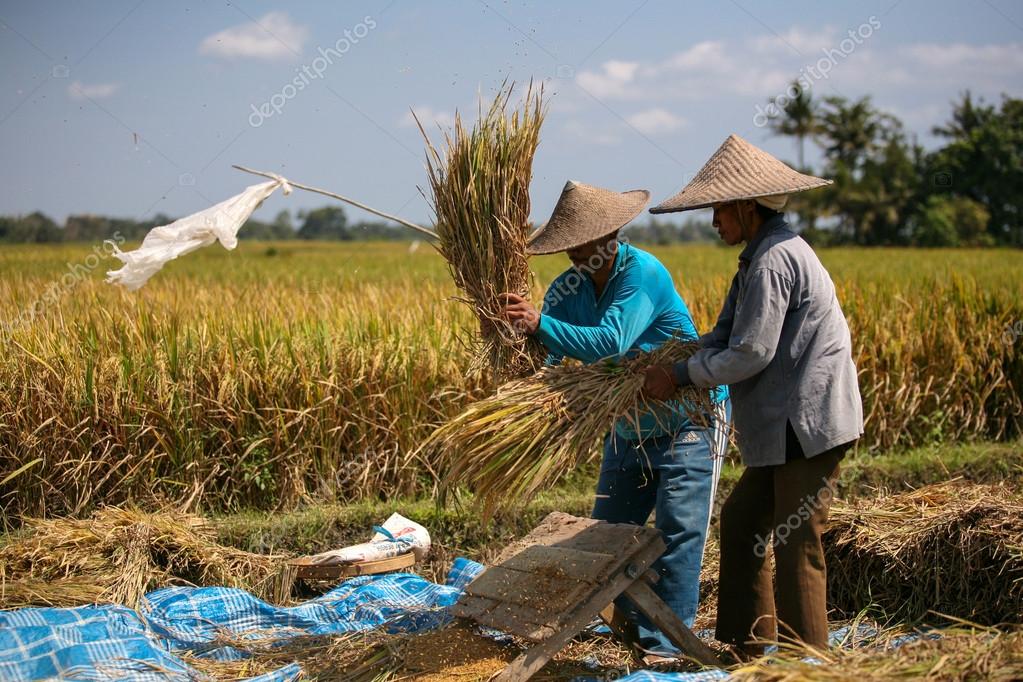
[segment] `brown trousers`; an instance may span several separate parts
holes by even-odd
[[[751,644],[752,640],[798,640],[816,647],[826,647],[828,640],[825,561],[821,541],[839,472],[839,463],[852,443],[838,447],[810,458],[804,456],[789,426],[786,464],[746,468],[736,486],[724,503],[720,519],[720,569],[716,638],[756,653],[762,646]],[[773,545],[777,577],[773,583],[768,556]]]

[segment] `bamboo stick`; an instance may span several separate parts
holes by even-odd
[[[347,197],[321,189],[306,185],[287,179],[288,184],[297,188],[327,196],[349,204],[371,213],[422,233],[432,239],[438,239],[437,235],[434,231],[396,216],[380,211]],[[273,179],[278,179],[282,177],[277,174],[251,169],[234,163],[232,167],[241,171]]]

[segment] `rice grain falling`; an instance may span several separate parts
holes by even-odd
[[[463,412],[434,431],[422,447],[437,454],[443,463],[441,496],[461,486],[473,491],[488,519],[497,508],[519,506],[593,455],[598,442],[621,417],[636,427],[643,412],[663,415],[669,408],[666,403],[645,398],[642,393],[645,367],[684,361],[698,349],[697,343],[673,339],[651,352],[639,354],[620,363],[604,362],[584,364],[573,361],[545,367],[530,377],[506,383],[492,395],[469,405]],[[676,394],[692,423],[707,426],[713,405],[710,390],[687,386]]]
[[[478,121],[469,132],[457,113],[452,133],[445,133],[443,153],[434,146],[420,124],[427,147],[427,170],[432,197],[427,197],[435,214],[438,249],[449,265],[451,276],[480,321],[471,372],[485,372],[497,383],[531,374],[539,368],[546,354],[541,344],[520,332],[501,316],[500,293],[513,292],[529,298],[531,281],[526,252],[530,209],[529,187],[532,176],[532,164],[544,115],[541,90],[529,86],[521,108],[508,113],[513,86],[503,87],[485,113],[481,108]]]

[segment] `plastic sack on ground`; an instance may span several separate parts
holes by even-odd
[[[224,248],[231,250],[237,246],[237,232],[264,200],[281,186],[286,196],[293,190],[283,177],[266,182],[249,186],[241,193],[200,212],[178,219],[170,224],[153,228],[146,236],[138,249],[126,253],[110,241],[114,254],[124,265],[120,269],[107,272],[107,282],[121,285],[130,290],[137,290],[169,261],[198,249],[219,241]]]
[[[377,528],[369,542],[329,551],[312,556],[314,563],[326,565],[380,560],[390,558],[413,551],[417,561],[422,560],[429,551],[431,544],[430,535],[426,528],[394,512],[382,526]]]

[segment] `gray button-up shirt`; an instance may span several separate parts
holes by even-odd
[[[768,219],[740,255],[739,268],[713,331],[700,338],[701,349],[690,358],[684,369],[695,386],[706,387],[728,384],[731,392],[735,432],[743,462],[750,467],[783,464],[786,458],[786,421],[790,422],[807,458],[861,437],[863,430],[862,404],[851,349],[850,333],[831,278],[810,246],[790,229],[782,216]]]

